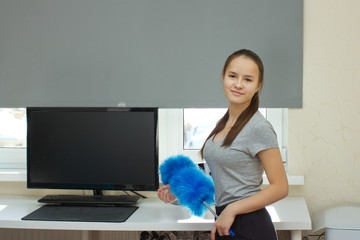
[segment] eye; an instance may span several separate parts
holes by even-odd
[[[233,78],[232,79],[236,78],[236,76],[232,74],[229,74],[229,78]]]
[[[248,78],[243,79],[248,82],[252,82],[252,79]]]

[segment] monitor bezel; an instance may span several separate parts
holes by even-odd
[[[26,107],[27,119],[27,166],[27,188],[32,189],[50,189],[79,190],[113,190],[136,191],[156,191],[159,186],[158,163],[159,165],[158,134],[159,134],[158,127],[158,108],[148,107],[143,108],[137,107]],[[28,127],[31,120],[32,113],[37,111],[58,112],[64,111],[85,112],[153,112],[155,126],[154,127],[154,144],[155,142],[154,151],[153,161],[154,167],[154,182],[145,185],[131,184],[113,184],[115,185],[107,184],[106,185],[93,183],[85,184],[81,184],[73,183],[71,184],[34,182],[31,177],[32,173],[31,168],[31,164],[29,160],[29,152],[31,152],[31,147],[29,148],[31,144],[31,140],[30,138],[32,129]]]

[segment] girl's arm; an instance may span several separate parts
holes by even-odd
[[[268,186],[259,192],[249,197],[240,200],[230,204],[226,207],[217,220],[214,224],[212,231],[212,239],[214,239],[216,230],[220,236],[225,235],[229,235],[228,232],[236,216],[236,215],[243,214],[255,211],[273,203],[287,196],[288,192],[288,183],[286,174],[283,163],[281,157],[279,149],[275,148],[273,149],[267,149],[262,151],[257,154],[260,159],[261,160],[269,182],[269,186]]]

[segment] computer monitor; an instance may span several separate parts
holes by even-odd
[[[27,188],[58,189],[81,189],[104,190],[122,190],[141,191],[156,190],[159,184],[158,175],[158,147],[157,128],[158,108],[137,108],[77,107],[27,107]]]

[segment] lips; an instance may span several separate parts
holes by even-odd
[[[231,92],[236,96],[240,96],[245,94],[237,91],[232,90]]]

